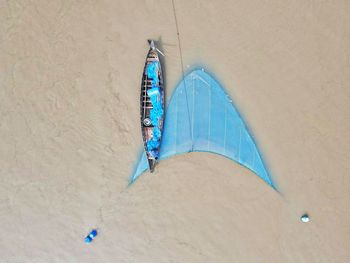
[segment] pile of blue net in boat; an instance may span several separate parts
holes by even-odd
[[[147,94],[151,101],[153,107],[150,112],[150,119],[153,126],[153,136],[151,140],[147,142],[147,150],[152,153],[156,157],[158,157],[155,150],[159,148],[160,144],[161,134],[159,127],[159,123],[163,115],[162,102],[162,96],[160,91],[158,74],[159,68],[159,63],[156,61],[147,64],[147,75],[148,79],[151,79],[152,87],[151,89],[147,90]]]
[[[152,79],[152,87],[153,85],[157,86],[158,82],[158,75],[159,65],[157,61],[152,61],[154,62],[150,62],[147,66],[147,75],[148,79]]]

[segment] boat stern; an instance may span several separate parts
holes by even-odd
[[[148,159],[149,168],[151,173],[153,173],[155,166],[157,161],[154,159]]]

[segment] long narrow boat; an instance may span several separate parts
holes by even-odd
[[[152,173],[159,157],[160,146],[164,119],[164,87],[162,71],[158,53],[153,40],[149,40],[150,48],[147,55],[142,78],[141,89],[140,103],[141,123],[141,127],[145,150],[149,165],[150,170]]]

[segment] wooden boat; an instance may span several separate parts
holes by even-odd
[[[164,113],[164,86],[160,60],[157,49],[153,40],[149,40],[150,48],[147,55],[142,77],[141,90],[140,103],[141,123],[141,127],[145,150],[149,165],[150,170],[152,173],[159,157],[162,129],[163,131]]]

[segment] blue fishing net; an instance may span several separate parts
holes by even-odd
[[[154,126],[158,126],[160,120],[163,116],[162,99],[159,87],[154,87],[156,88],[149,89],[147,92],[148,96],[149,96],[153,107],[150,112],[150,119],[151,121]]]
[[[147,148],[149,152],[156,150],[159,146],[160,144],[160,140],[152,139],[148,141],[147,144]]]
[[[158,80],[158,76],[159,62],[157,61],[154,61],[150,62],[147,66],[147,75],[149,79]]]
[[[160,160],[170,157],[177,154],[199,151],[219,154],[237,162],[252,171],[272,187],[276,188],[265,166],[258,149],[243,120],[236,109],[227,93],[223,89],[217,81],[207,73],[201,70],[194,70],[186,75],[174,91],[167,109],[160,151]],[[148,163],[145,153],[143,153],[133,174],[130,179],[131,183],[135,181],[142,173],[148,169]]]
[[[159,69],[159,63],[156,61],[147,64],[147,75],[150,80],[152,84],[152,88],[146,91],[148,96],[149,96],[152,106],[150,113],[150,120],[153,126],[154,126],[152,130],[153,134],[152,139],[147,142],[147,149],[151,154],[152,152],[154,157],[158,157],[156,149],[158,149],[160,145],[161,133],[159,126],[160,121],[163,116],[162,100],[162,96],[160,92],[158,73]]]

